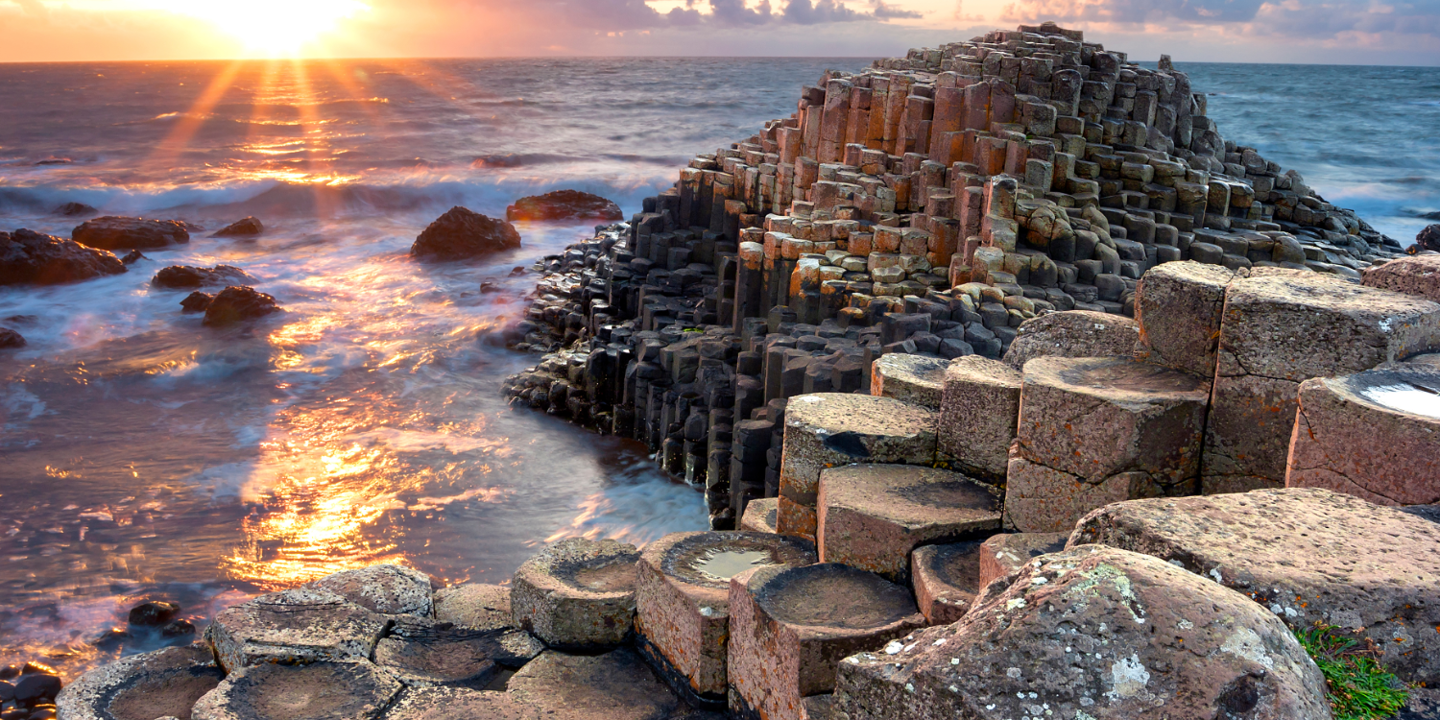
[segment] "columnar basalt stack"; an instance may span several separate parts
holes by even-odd
[[[526,320],[506,335],[513,346],[552,352],[537,367],[512,379],[508,391],[517,402],[649,444],[667,470],[705,490],[714,529],[735,528],[750,500],[780,495],[786,400],[802,394],[872,392],[933,406],[939,376],[911,363],[890,361],[872,376],[873,361],[891,353],[919,354],[938,361],[970,356],[1007,360],[1017,371],[1033,357],[1128,355],[1140,338],[1135,322],[1137,281],[1151,268],[1183,259],[1229,274],[1250,268],[1285,267],[1348,279],[1398,251],[1399,245],[1313,193],[1298,175],[1222,138],[1186,75],[1167,60],[1150,69],[1073,32],[1047,23],[910,53],[855,74],[829,72],[803,92],[794,115],[767,123],[752,137],[692,160],[673,189],[644,201],[642,212],[540,263],[546,273]],[[1027,320],[1070,309],[1092,313],[1036,326],[1020,332]],[[1157,365],[1176,362],[1150,349]]]

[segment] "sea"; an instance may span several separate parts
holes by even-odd
[[[641,444],[584,432],[554,417],[506,405],[500,382],[538,359],[500,346],[496,330],[524,312],[536,280],[533,262],[593,233],[583,225],[521,223],[522,249],[472,263],[420,264],[407,255],[418,232],[453,205],[496,216],[519,197],[567,187],[604,195],[634,214],[645,197],[671,186],[688,158],[754,134],[764,121],[793,113],[800,89],[830,69],[858,71],[869,59],[715,59],[388,60],[34,64],[0,64],[0,231],[26,228],[67,237],[78,220],[53,213],[64,202],[86,203],[106,214],[178,219],[202,227],[187,245],[150,251],[124,275],[49,288],[0,287],[0,323],[25,335],[27,347],[0,355],[0,665],[38,659],[72,675],[121,655],[155,648],[166,639],[124,631],[126,609],[148,599],[175,601],[197,628],[224,607],[339,570],[381,562],[403,562],[446,582],[505,582],[517,566],[546,542],[568,537],[609,537],[642,544],[668,533],[707,527],[700,492],[660,473]],[[1377,229],[1407,243],[1440,209],[1440,68],[1183,64],[1225,135],[1302,174],[1329,201],[1356,209]],[[183,292],[150,287],[155,271],[180,264],[239,266],[286,309],[282,315],[239,329],[213,330],[180,309]],[[252,214],[267,226],[259,239],[221,239],[210,232]]]

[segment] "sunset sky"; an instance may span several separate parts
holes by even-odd
[[[0,0],[0,62],[268,57],[463,57],[559,55],[892,56],[912,47],[965,39],[988,29],[1051,19],[1087,30],[1087,38],[1108,43],[1144,61],[1168,51],[1176,60],[1440,65],[1440,0],[912,0]]]

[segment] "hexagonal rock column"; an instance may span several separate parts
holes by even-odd
[[[1440,255],[1419,255],[1398,258],[1381,265],[1368,268],[1364,271],[1362,285],[1423,297],[1430,300],[1440,302]]]
[[[434,595],[434,609],[436,622],[447,622],[460,627],[479,630],[486,630],[513,627],[512,610],[510,602],[511,588],[499,585],[468,583],[437,590]]]
[[[176,647],[129,657],[86,673],[62,689],[56,702],[59,715],[70,720],[152,720],[158,716],[188,717],[197,700],[217,686],[225,676],[207,648],[191,647]]]
[[[1226,288],[1236,274],[1230,268],[1191,261],[1162,263],[1146,272],[1138,284],[1135,297],[1136,319],[1140,328],[1139,342],[1135,350],[1135,359],[1204,377],[1214,377],[1218,337],[1223,313]]]
[[[362,662],[320,662],[296,666],[273,664],[257,665],[229,675],[219,686],[199,699],[190,715],[195,720],[367,720],[378,718],[400,691],[401,684],[370,663]]]
[[[949,362],[945,360],[904,353],[891,353],[878,358],[872,365],[871,395],[888,397],[935,410],[939,410],[943,391],[944,375]]]
[[[1130,498],[1188,494],[1196,491],[1207,399],[1206,383],[1195,376],[1122,358],[1069,358],[1049,357],[1029,361],[1025,370],[1017,442],[1012,449],[1005,502],[1005,526],[1025,532],[1057,532],[1067,530],[1084,514],[1106,504]]]
[[[367,660],[389,623],[389,618],[347,601],[334,593],[308,588],[297,589],[263,595],[243,604],[221,611],[205,632],[223,669],[231,673],[252,665],[274,663]]]
[[[982,589],[994,581],[1017,571],[1037,556],[1064,550],[1069,532],[1059,533],[1012,533],[993,536],[982,543],[978,551],[979,569],[978,587]]]
[[[1228,287],[1203,457],[1203,491],[1208,494],[1282,485],[1296,415],[1299,384],[1309,378],[1337,376],[1359,372],[1440,346],[1440,304],[1412,296],[1361,286],[1318,273],[1271,273],[1234,281]]]
[[[937,462],[982,480],[1003,485],[1007,470],[1009,448],[1015,437],[1020,403],[1021,373],[1001,362],[975,355],[957,358],[947,367],[940,415],[937,448]]]
[[[802,567],[770,567],[753,570],[730,579],[729,595],[732,631],[728,662],[731,711],[742,718],[764,718],[768,720],[799,720],[806,717],[802,698],[832,692],[838,663],[842,658],[859,651],[877,648],[925,624],[908,590],[874,574],[839,564],[819,564]]]
[[[873,653],[856,654],[840,663],[835,704],[852,718],[895,720],[915,718],[1189,718],[1240,717],[1274,720],[1325,720],[1331,717],[1323,677],[1288,628],[1270,613],[1241,594],[1155,558],[1112,548],[1085,546],[1046,556],[1024,568],[1013,585],[988,587],[962,622],[920,631]]]
[[[747,505],[741,521],[741,530],[750,532],[777,533],[778,498],[764,498],[751,500]]]
[[[378,613],[387,614],[404,614],[426,617],[433,617],[432,588],[429,576],[413,569],[395,565],[377,565],[364,568],[339,572],[309,584],[315,589],[332,592],[356,604]]]
[[[1132,357],[1139,335],[1139,325],[1133,320],[1123,316],[1091,311],[1072,310],[1043,315],[1026,321],[1018,328],[1017,337],[1012,341],[1003,358],[1004,363],[1018,371],[1030,360],[1043,357]]]
[[[917,604],[929,625],[951,624],[958,621],[967,613],[980,589],[980,560],[979,553],[982,543],[977,541],[923,546],[916,549],[911,556],[912,582]]]
[[[997,489],[958,473],[918,466],[862,464],[822,471],[819,496],[819,530],[817,546],[821,562],[841,563],[881,575],[892,582],[908,584],[910,577],[910,553],[919,545],[950,540],[968,539],[1000,530],[1003,494]]]
[[[814,539],[817,529],[816,503],[820,473],[825,468],[855,463],[893,463],[933,465],[936,447],[936,416],[932,411],[891,398],[849,394],[823,393],[796,397],[787,404],[780,476],[780,501],[777,527],[780,533]]]
[[[404,693],[384,715],[384,720],[453,720],[461,718],[483,718],[487,720],[541,720],[541,711],[534,706],[504,692],[485,692],[453,687],[430,687],[410,690]]]
[[[548,651],[512,677],[507,686],[509,695],[540,712],[542,717],[560,720],[667,720],[678,707],[677,699],[655,676],[636,652],[629,648],[621,648],[599,656],[577,656]]]
[[[474,630],[417,618],[403,618],[395,622],[387,636],[378,642],[373,661],[407,686],[422,687],[450,685],[482,689],[504,668],[515,669],[521,667],[545,650],[545,646],[527,632],[516,630]]]
[[[800,538],[744,532],[691,532],[671,534],[645,547],[639,565],[639,583],[636,594],[638,646],[672,687],[694,704],[714,708],[724,706],[726,687],[726,645],[728,634],[728,579],[746,570],[766,565],[802,566],[817,561],[812,543]]]
[[[1296,628],[1308,628],[1317,620],[1357,632],[1362,644],[1370,637],[1383,652],[1380,660],[1404,681],[1440,685],[1440,571],[1440,525],[1397,510],[1321,489],[1282,489],[1216,496],[1131,501],[1102,508],[1079,522],[1070,544],[1097,542],[1151,554],[1246,594]]]
[[[1383,505],[1419,505],[1440,503],[1440,370],[1397,362],[1379,369],[1338,378],[1315,378],[1300,385],[1298,417],[1292,438],[1286,476],[1286,487],[1320,487],[1346,493]]]
[[[626,640],[631,630],[635,608],[636,563],[640,555],[635,546],[611,540],[595,541],[573,537],[550,546],[523,563],[514,575],[511,601],[514,624],[531,632],[548,645],[562,649],[592,649],[618,645]]]

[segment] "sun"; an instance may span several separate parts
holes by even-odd
[[[161,9],[205,21],[244,44],[248,52],[267,57],[289,57],[298,55],[304,47],[335,29],[340,22],[370,10],[370,6],[361,0],[155,0],[154,5]]]

